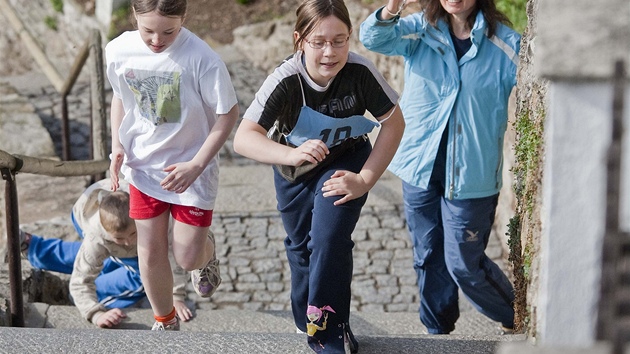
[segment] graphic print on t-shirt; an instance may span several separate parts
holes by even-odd
[[[181,118],[180,85],[180,72],[161,72],[132,69],[127,69],[125,73],[125,79],[131,90],[134,94],[141,116],[150,121],[153,125],[157,126],[166,123],[179,123]]]

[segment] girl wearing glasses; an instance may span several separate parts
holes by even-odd
[[[353,243],[351,236],[369,191],[387,167],[401,138],[405,125],[397,105],[398,96],[368,60],[350,51],[348,41],[353,29],[343,0],[307,0],[298,7],[294,36],[295,53],[284,61],[265,81],[247,110],[234,138],[235,152],[258,161],[274,165],[274,179],[278,204],[286,233],[285,246],[291,270],[291,305],[297,330],[307,333],[308,343],[314,351],[327,353],[356,352],[358,345],[349,327]],[[373,147],[366,134],[377,126],[382,127]],[[363,117],[367,110],[376,118],[377,122]]]

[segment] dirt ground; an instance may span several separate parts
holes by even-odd
[[[188,3],[189,8],[185,26],[202,38],[209,36],[214,39],[222,43],[229,43],[233,40],[232,31],[236,28],[245,24],[263,21],[289,14],[294,12],[301,0],[255,0],[246,5],[242,5],[236,0],[189,0]]]
[[[188,16],[184,25],[200,37],[205,39],[209,37],[223,44],[232,42],[233,38],[232,31],[241,25],[268,20],[289,14],[293,14],[302,0],[252,0],[248,1],[230,0],[188,0]],[[79,4],[83,5],[87,14],[94,11],[94,0],[74,0]],[[386,1],[350,0],[345,2],[358,2],[372,9]],[[242,5],[241,2],[249,2]]]
[[[188,0],[188,15],[185,24],[186,27],[202,38],[211,38],[221,43],[230,43],[233,39],[232,32],[235,28],[245,24],[272,19],[295,11],[298,5],[303,0],[252,0],[248,1],[230,0]],[[93,14],[95,0],[74,0],[77,4],[82,5],[86,13]],[[246,4],[241,4],[241,2],[249,2]]]

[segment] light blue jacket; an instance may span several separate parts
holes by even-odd
[[[498,193],[502,185],[502,151],[507,122],[508,99],[516,80],[520,35],[505,25],[499,24],[493,37],[489,39],[486,35],[486,21],[479,11],[471,34],[472,47],[458,62],[447,24],[440,20],[436,28],[430,25],[421,12],[387,21],[380,21],[380,9],[365,19],[360,28],[360,41],[370,50],[388,55],[403,55],[405,64],[404,74],[405,84],[400,103],[406,123],[404,135],[395,156],[388,169],[409,184],[422,188],[427,188],[442,134],[448,122],[449,128],[445,177],[445,197],[452,199],[463,199],[487,197]]]

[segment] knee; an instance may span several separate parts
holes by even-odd
[[[476,277],[476,274],[479,269],[478,267],[472,267],[464,262],[460,260],[453,262],[447,262],[447,268],[453,279],[458,283],[473,283]]]
[[[178,257],[174,256],[175,260],[180,267],[186,271],[190,271],[202,268],[206,266],[209,260],[191,256]]]

